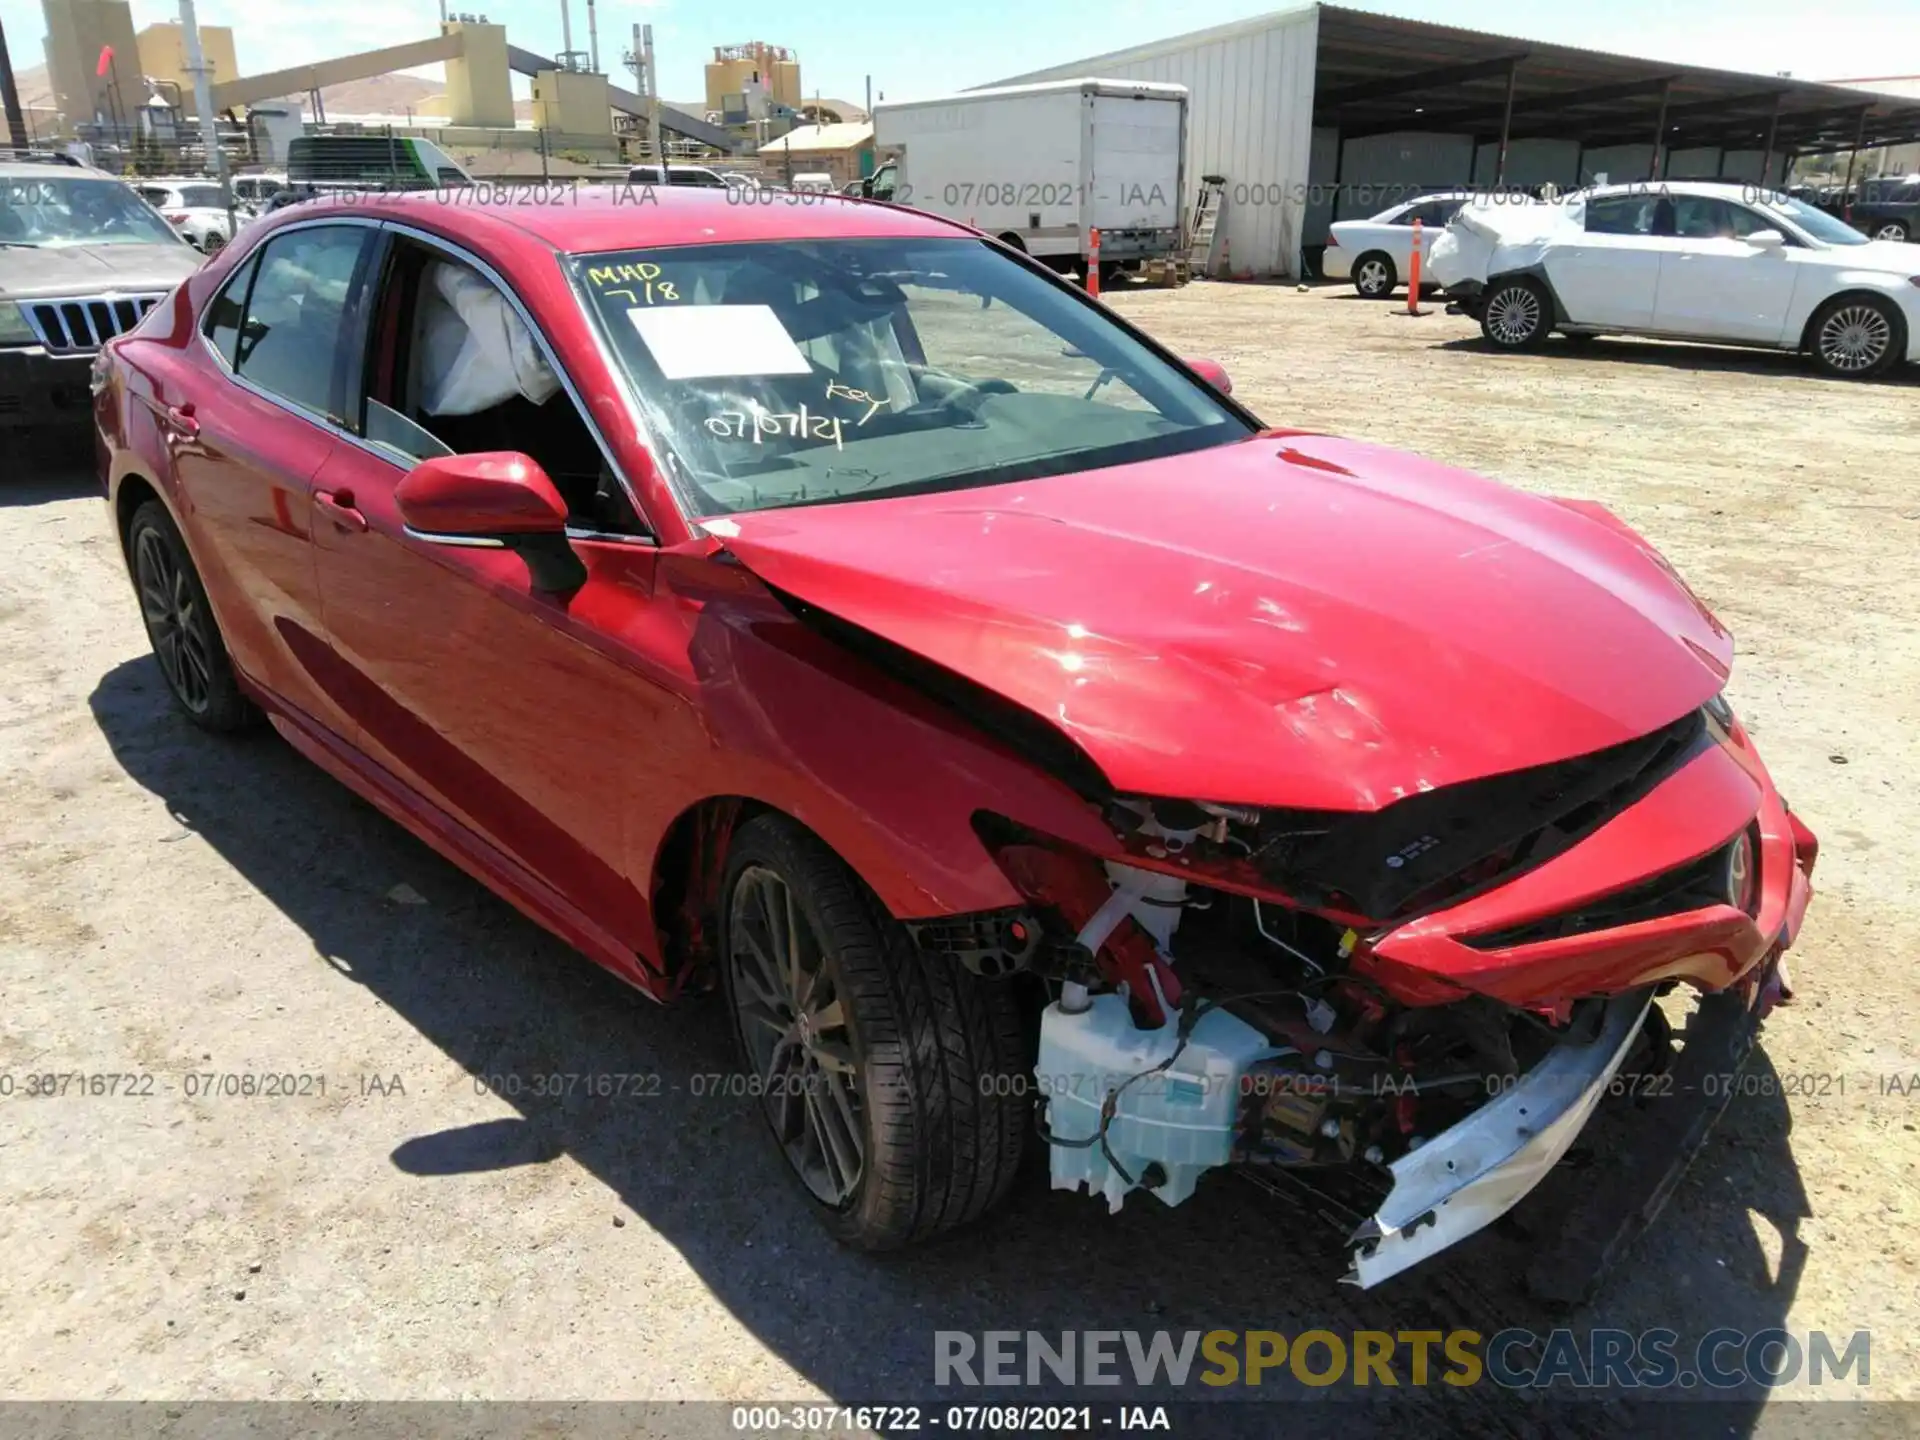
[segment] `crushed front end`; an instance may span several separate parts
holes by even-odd
[[[1788,988],[1782,957],[1805,914],[1817,842],[1783,803],[1730,709],[1718,698],[1655,732],[1598,754],[1411,794],[1371,812],[1308,812],[1126,795],[1104,805],[1115,847],[1099,856],[985,814],[979,832],[1028,905],[1005,915],[915,926],[920,945],[988,973],[1036,972],[1049,982],[1035,1073],[1054,1186],[1101,1195],[1114,1211],[1139,1188],[1178,1205],[1209,1170],[1234,1167],[1348,1229],[1354,1283],[1370,1287],[1478,1231],[1518,1204],[1569,1151],[1607,1094],[1648,1092],[1675,1060],[1661,995],[1685,984],[1714,1002],[1715,1022],[1747,1034]]]

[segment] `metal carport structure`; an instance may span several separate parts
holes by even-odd
[[[1227,200],[1217,243],[1234,273],[1294,275],[1333,219],[1379,209],[1400,193],[1440,187],[1573,186],[1596,179],[1720,178],[1777,184],[1791,157],[1920,140],[1920,100],[1839,86],[1621,56],[1310,3],[1232,24],[998,80],[1001,85],[1086,75],[1187,84],[1193,95],[1188,175],[1225,175]]]

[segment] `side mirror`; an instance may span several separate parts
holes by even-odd
[[[1222,365],[1210,359],[1200,358],[1190,358],[1185,361],[1186,367],[1223,395],[1231,395],[1233,389],[1231,379]]]
[[[585,582],[586,569],[565,538],[567,508],[550,479],[531,457],[515,452],[484,452],[429,458],[410,471],[395,488],[395,503],[411,539],[451,547],[509,549],[525,560],[534,589],[549,592],[571,591]]]
[[[1769,228],[1754,232],[1745,237],[1746,243],[1751,247],[1762,250],[1775,250],[1784,248],[1786,241],[1784,234],[1776,229]]]

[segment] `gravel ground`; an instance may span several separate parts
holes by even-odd
[[[1,1398],[799,1399],[875,1402],[929,1392],[935,1328],[1408,1329],[1554,1324],[1514,1290],[1524,1244],[1492,1233],[1371,1294],[1341,1287],[1338,1237],[1234,1179],[1219,1176],[1178,1212],[1138,1200],[1117,1217],[1036,1182],[1001,1217],[922,1254],[876,1259],[836,1250],[789,1191],[748,1101],[692,1094],[691,1076],[730,1068],[716,1005],[669,1013],[638,1000],[266,735],[231,744],[199,735],[171,712],[85,467],[45,466],[0,488],[0,1076],[65,1071],[144,1076],[153,1093],[0,1100]],[[1872,1397],[1920,1399],[1913,1178],[1920,1104],[1901,1093],[1920,1068],[1910,965],[1920,948],[1920,837],[1899,779],[1916,758],[1919,679],[1920,382],[1853,385],[1818,380],[1793,359],[1619,341],[1497,357],[1461,318],[1410,319],[1336,289],[1205,285],[1115,293],[1113,305],[1182,352],[1220,359],[1264,419],[1390,442],[1539,490],[1599,498],[1654,539],[1740,639],[1732,693],[1786,792],[1823,838],[1819,894],[1793,968],[1800,1001],[1769,1021],[1753,1077],[1653,1232],[1581,1326],[1873,1331]],[[495,1096],[472,1076],[553,1072],[647,1075],[626,1098]],[[1482,1387],[1397,1424],[1528,1434],[1531,1425]],[[1832,1433],[1814,1414],[1754,1398],[1724,1421],[1737,1433]],[[291,1095],[186,1093],[207,1073],[293,1076]]]

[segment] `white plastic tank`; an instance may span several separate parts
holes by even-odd
[[[1077,1014],[1051,1004],[1043,1015],[1036,1073],[1054,1143],[1049,1147],[1052,1187],[1105,1195],[1111,1211],[1120,1209],[1124,1195],[1147,1179],[1149,1165],[1158,1165],[1166,1177],[1152,1192],[1170,1206],[1190,1198],[1201,1172],[1229,1161],[1245,1072],[1253,1062],[1280,1052],[1260,1032],[1223,1009],[1203,1013],[1182,1047],[1176,1020],[1154,1030],[1136,1027],[1124,997],[1103,993]],[[1103,1104],[1112,1092],[1118,1092],[1114,1117],[1107,1127],[1106,1146],[1132,1179],[1124,1178],[1109,1161],[1098,1140]]]

